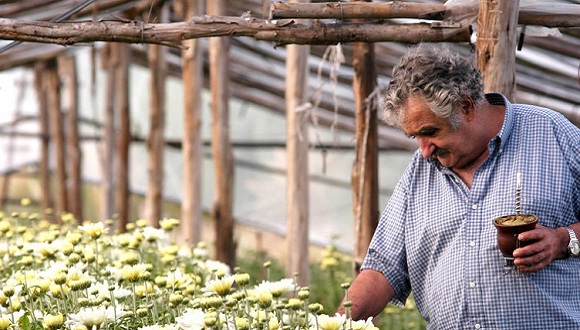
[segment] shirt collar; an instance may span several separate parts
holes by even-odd
[[[500,130],[496,136],[490,141],[489,147],[492,148],[499,142],[500,149],[503,149],[513,130],[514,122],[514,116],[513,112],[512,105],[505,96],[499,93],[489,93],[485,95],[488,102],[493,105],[501,105],[505,106],[505,114],[503,124]]]

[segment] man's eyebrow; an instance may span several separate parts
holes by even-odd
[[[440,129],[439,127],[433,126],[426,126],[418,129],[417,131],[413,132],[405,132],[406,136],[408,137],[425,136],[429,136],[439,131]]]

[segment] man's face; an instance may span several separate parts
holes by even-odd
[[[468,123],[463,115],[462,123],[455,132],[446,120],[436,116],[429,108],[423,99],[418,97],[409,97],[405,105],[405,118],[402,126],[407,136],[417,139],[424,158],[436,158],[444,167],[461,169],[470,164],[479,153],[474,152],[474,140]]]

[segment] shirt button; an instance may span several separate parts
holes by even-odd
[[[476,328],[474,329],[480,329],[481,327],[482,326],[478,323],[476,323],[474,327]]]
[[[474,210],[478,208],[477,204],[473,204],[472,206],[472,210],[473,208]]]
[[[470,282],[469,285],[470,288],[473,288],[477,285],[473,282]]]
[[[470,247],[474,247],[476,245],[475,241],[470,241],[469,244]]]

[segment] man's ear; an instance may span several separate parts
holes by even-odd
[[[468,99],[462,100],[460,106],[461,106],[461,110],[465,116],[465,117],[468,122],[472,121],[475,116],[476,112],[475,104],[471,98],[466,98]]]

